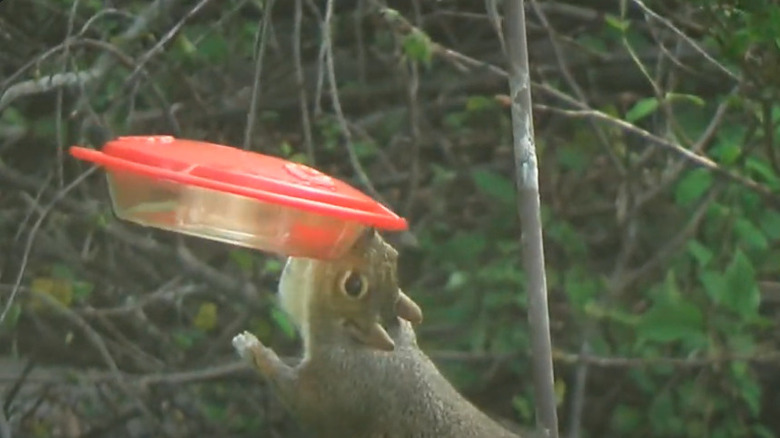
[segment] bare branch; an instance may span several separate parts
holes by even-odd
[[[316,165],[316,158],[314,149],[311,125],[309,108],[301,56],[301,31],[303,19],[302,14],[302,0],[295,0],[295,9],[293,39],[293,59],[295,66],[296,82],[297,82],[304,142],[305,148],[310,165]]]
[[[87,71],[58,73],[38,79],[21,82],[10,87],[0,97],[0,112],[8,107],[12,102],[21,97],[25,97],[30,95],[46,93],[53,90],[83,85],[92,80],[100,76],[103,72],[93,70]]]
[[[98,58],[91,69],[83,72],[71,73],[57,73],[43,78],[26,81],[9,86],[16,78],[35,65],[41,62],[53,54],[68,47],[69,41],[65,42],[47,51],[36,59],[29,62],[5,81],[2,87],[8,87],[0,98],[0,111],[4,110],[16,99],[30,95],[43,93],[64,87],[85,85],[89,81],[99,78],[110,68],[113,62],[112,57],[107,54]],[[122,42],[131,41],[135,39],[146,31],[148,26],[162,13],[179,0],[157,0],[139,14],[134,22],[117,40]],[[96,18],[87,22],[76,37],[84,34]],[[104,15],[109,11],[103,11]]]
[[[160,40],[139,59],[135,68],[128,77],[125,82],[126,84],[133,83],[147,62],[154,56],[162,51],[163,47],[177,35],[186,22],[191,19],[212,0],[202,0],[194,6],[172,27],[168,31]]]
[[[53,208],[57,202],[95,171],[98,167],[93,167],[84,172],[67,186],[60,190],[44,209],[30,231],[28,237],[23,254],[21,263],[13,289],[4,306],[2,313],[0,313],[0,324],[3,324],[14,302],[23,278],[36,235],[47,215]]]
[[[255,48],[255,65],[252,90],[249,110],[247,114],[247,120],[243,143],[243,148],[249,150],[253,135],[255,121],[257,116],[258,103],[261,86],[261,81],[268,31],[272,10],[273,10],[274,0],[269,0],[265,5],[261,26],[257,33]]]
[[[533,107],[544,110],[575,117],[590,117],[610,122],[629,132],[638,135],[644,139],[663,147],[673,152],[691,162],[731,181],[736,182],[770,199],[778,200],[778,195],[770,188],[751,179],[725,169],[712,160],[683,147],[678,144],[655,135],[630,123],[595,110],[566,110],[539,104]]]
[[[325,64],[332,104],[340,130],[344,139],[350,162],[360,181],[373,197],[386,205],[389,205],[376,189],[365,171],[354,149],[354,145],[352,141],[352,135],[342,109],[337,84],[333,56],[333,50],[331,38],[331,31],[330,27],[333,14],[333,0],[328,0],[326,8],[326,12],[322,27],[322,39],[325,50]]]
[[[8,421],[5,410],[1,405],[0,408],[0,438],[12,438],[13,436]]]
[[[736,81],[740,81],[740,78],[729,70],[726,66],[714,59],[710,54],[678,28],[672,24],[669,20],[659,15],[648,7],[640,0],[632,0],[632,2],[642,9],[642,11],[649,15],[663,24],[673,32],[680,36],[683,40],[699,53],[707,60],[728,76],[730,78]]]
[[[524,0],[507,0],[505,9],[507,54],[510,69],[509,78],[516,185],[518,194],[517,209],[522,226],[521,245],[524,270],[527,277],[528,315],[531,337],[537,425],[547,437],[558,438],[558,426],[549,316],[539,189],[538,166],[534,139],[530,73],[529,68],[525,25]]]

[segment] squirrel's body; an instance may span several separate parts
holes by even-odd
[[[351,345],[325,344],[317,345],[295,370],[294,394],[282,394],[283,398],[306,424],[314,425],[319,437],[334,437],[439,438],[518,437],[504,429],[462,397],[443,376],[431,360],[418,348],[411,323],[401,320],[394,326],[387,327],[389,335],[395,342],[395,351],[386,352],[366,347],[355,348]]]
[[[280,284],[280,301],[301,332],[304,344],[304,356],[298,365],[292,368],[283,363],[273,351],[265,347],[248,332],[235,337],[233,343],[242,356],[250,358],[287,407],[319,437],[390,438],[473,438],[479,437],[502,438],[519,437],[500,426],[462,397],[418,346],[412,323],[421,321],[422,315],[416,304],[398,289],[395,270],[397,253],[373,231],[343,260],[329,262],[291,258],[285,267]],[[355,290],[358,283],[362,285],[351,301],[344,301],[345,291]],[[357,271],[363,282],[356,281],[353,276]]]

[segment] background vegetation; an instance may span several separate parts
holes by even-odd
[[[514,198],[505,60],[499,35],[501,2],[398,0],[389,11],[378,1],[163,0],[119,2],[88,0],[6,0],[0,6],[0,303],[5,314],[0,331],[0,437],[299,436],[300,432],[256,377],[236,361],[228,340],[247,327],[280,352],[298,353],[297,336],[272,300],[281,260],[264,254],[137,227],[113,218],[102,174],[66,155],[72,143],[96,147],[118,134],[164,133],[228,144],[306,162],[352,183],[410,219],[412,231],[391,238],[402,250],[403,286],[426,311],[420,342],[464,393],[491,414],[525,425],[534,421],[525,308]],[[780,7],[773,0],[527,2],[534,99],[561,430],[569,437],[780,437],[777,321],[780,298],[780,170],[776,148],[780,118]]]

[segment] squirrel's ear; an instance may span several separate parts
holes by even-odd
[[[360,251],[366,249],[372,242],[377,232],[374,227],[365,228],[357,238],[355,242],[352,246],[352,251]]]
[[[396,312],[398,316],[414,324],[420,324],[423,319],[422,309],[409,297],[404,292],[399,289],[399,297],[396,306]]]

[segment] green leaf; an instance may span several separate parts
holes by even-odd
[[[776,240],[780,239],[780,215],[777,211],[773,210],[766,210],[761,217],[760,222],[760,226],[763,232],[772,240]]]
[[[768,241],[764,233],[749,220],[745,218],[738,218],[735,222],[735,231],[737,236],[748,246],[757,249],[764,250],[768,249],[769,245]]]
[[[273,258],[267,258],[263,264],[263,272],[267,274],[277,274],[282,272],[283,266],[282,262],[280,260]]]
[[[690,102],[698,106],[705,106],[705,100],[698,96],[689,94],[669,93],[666,95],[666,99],[670,101],[670,102],[675,101],[685,101]]]
[[[704,332],[702,312],[694,305],[690,303],[682,303],[677,306],[655,306],[645,314],[637,328],[638,336],[645,341],[668,342],[687,340],[701,341]]]
[[[731,144],[723,143],[711,149],[711,154],[722,164],[730,165],[735,163],[741,154],[741,147],[737,144]]]
[[[307,155],[303,153],[295,153],[286,158],[289,162],[290,161],[302,164],[311,165],[311,163],[309,163],[309,159]]]
[[[13,107],[6,107],[0,114],[0,121],[6,122],[8,126],[26,127],[28,123],[28,119],[24,116],[22,112],[17,109]]]
[[[780,180],[771,165],[765,160],[752,157],[748,157],[745,162],[745,168],[756,174],[765,182],[775,188],[780,187]]]
[[[713,256],[712,251],[708,248],[696,240],[690,240],[687,245],[687,249],[690,254],[698,262],[700,266],[705,266],[712,260]]]
[[[575,38],[576,42],[583,47],[593,52],[599,53],[605,55],[609,53],[609,49],[607,47],[603,38],[596,37],[592,35],[588,34],[582,34]]]
[[[525,420],[530,420],[534,418],[534,411],[533,404],[529,400],[519,395],[512,398],[512,405],[514,409],[520,417]]]
[[[652,307],[644,313],[637,327],[637,335],[643,341],[667,342],[682,341],[701,343],[706,340],[705,334],[704,317],[698,306],[686,300],[678,291],[674,274],[670,272],[660,290]]]
[[[445,285],[444,284],[444,289],[449,291],[456,290],[460,289],[468,283],[468,277],[467,273],[460,271],[451,272]]]
[[[714,303],[718,304],[722,302],[724,293],[725,285],[722,273],[715,271],[704,271],[699,276],[699,280],[703,287],[706,294]]]
[[[587,304],[596,298],[603,289],[602,285],[595,279],[589,276],[587,272],[583,269],[578,269],[575,267],[568,270],[565,274],[563,287],[572,305],[576,309],[580,309],[584,310]]]
[[[560,147],[556,148],[556,158],[559,163],[567,169],[582,172],[588,168],[589,164],[589,156],[582,148],[575,145],[565,145]]]
[[[469,97],[466,103],[466,111],[473,112],[489,110],[499,108],[498,102],[494,99],[489,96],[473,96]]]
[[[758,416],[761,409],[761,389],[752,374],[751,370],[745,362],[736,362],[731,364],[731,370],[736,384],[743,399],[748,407],[750,413],[754,416]]]
[[[472,262],[482,255],[487,246],[487,240],[485,235],[476,232],[470,233],[464,232],[460,232],[449,239],[440,246],[441,253],[440,254],[444,259],[459,262]]]
[[[276,111],[269,110],[267,111],[261,111],[259,119],[262,121],[268,123],[277,122],[280,118],[280,114]]]
[[[777,436],[772,430],[765,426],[760,424],[756,424],[752,426],[752,436],[759,438],[777,438]]]
[[[612,307],[608,308],[600,305],[597,301],[591,300],[585,304],[585,315],[594,319],[607,320],[628,326],[635,326],[639,324],[642,319],[634,314],[621,309]]]
[[[483,170],[477,170],[471,171],[471,176],[478,190],[484,194],[503,204],[509,205],[513,205],[515,200],[515,189],[511,180],[493,171]]]
[[[74,281],[73,284],[73,295],[76,300],[83,302],[87,300],[91,295],[94,290],[94,284],[84,281]]]
[[[405,37],[402,43],[403,50],[412,60],[423,63],[426,67],[430,65],[432,58],[432,51],[430,38],[424,33],[418,30],[414,30]]]
[[[630,434],[635,432],[642,425],[642,420],[645,416],[645,413],[635,408],[623,405],[617,405],[611,416],[610,421],[611,425],[620,433],[625,434]]]
[[[197,52],[197,48],[195,46],[187,36],[183,33],[180,33],[176,41],[176,44],[181,50],[185,55],[192,56]]]
[[[8,312],[6,315],[6,319],[0,323],[0,334],[2,334],[3,329],[11,329],[15,328],[21,316],[22,312],[22,305],[16,302],[14,302],[9,308]]]
[[[219,63],[225,60],[231,51],[229,49],[228,44],[223,34],[218,32],[216,33],[210,33],[203,37],[199,45],[198,51],[206,61],[214,63]]]
[[[201,331],[194,329],[178,329],[173,331],[171,335],[173,340],[180,348],[184,350],[188,350],[194,346],[198,341],[204,338],[205,334]]]
[[[622,19],[612,14],[605,14],[605,20],[608,25],[624,33],[630,26],[630,22],[626,20],[622,20]]]
[[[698,168],[687,172],[683,178],[677,183],[675,190],[675,199],[678,204],[683,205],[688,205],[697,200],[711,187],[713,180],[711,173],[705,169]]]
[[[53,277],[58,279],[62,279],[71,280],[75,279],[75,275],[70,267],[64,264],[58,263],[52,264],[51,272]]]
[[[755,274],[752,263],[739,249],[724,273],[724,277],[725,283],[722,298],[722,304],[728,309],[733,311],[742,317],[752,319],[757,316],[758,308],[760,301],[760,293],[755,280]]]
[[[631,108],[627,111],[625,120],[633,123],[646,117],[656,111],[659,105],[658,99],[654,97],[641,99]]]
[[[545,234],[552,240],[563,248],[567,254],[573,257],[587,257],[588,246],[580,231],[567,222],[559,221],[555,221],[545,227]]]
[[[368,141],[355,141],[353,144],[356,155],[361,159],[370,158],[374,157],[377,153],[377,149],[375,143]]]
[[[270,313],[271,317],[276,324],[288,338],[293,339],[296,337],[297,331],[296,327],[287,315],[287,314],[280,309],[275,307],[272,307]]]
[[[438,186],[450,183],[457,177],[457,173],[451,169],[434,163],[430,163],[430,169],[432,173],[432,181],[434,186]]]
[[[746,132],[746,127],[738,124],[733,124],[725,126],[718,131],[716,143],[711,152],[712,156],[716,158],[721,164],[733,164],[740,156],[742,152],[741,146]]]
[[[289,142],[285,140],[280,145],[280,151],[281,155],[285,157],[289,157],[293,154],[294,150],[290,143]]]
[[[194,327],[206,332],[212,331],[217,325],[218,321],[218,308],[216,304],[212,302],[202,302],[200,305],[192,323]]]
[[[254,268],[254,260],[253,256],[249,251],[242,249],[233,249],[229,251],[229,257],[243,272],[248,273],[252,272]]]

